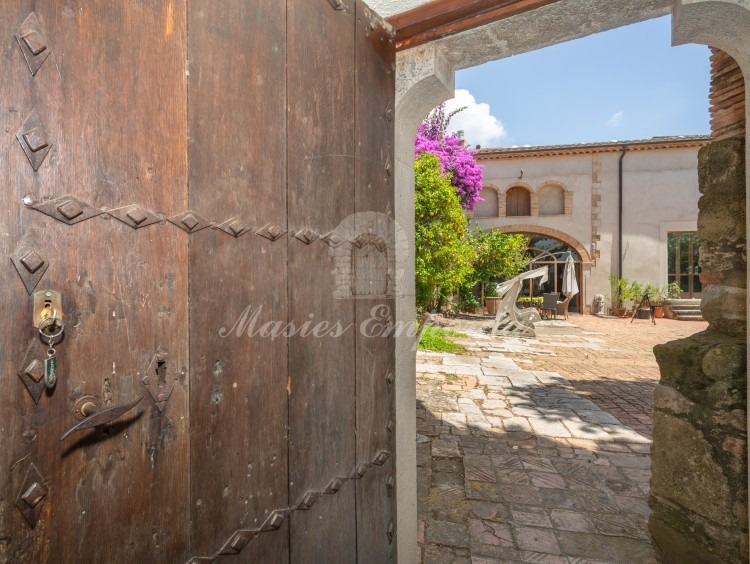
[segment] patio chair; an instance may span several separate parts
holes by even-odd
[[[556,310],[557,315],[563,316],[567,321],[568,317],[568,307],[571,300],[572,296],[566,297],[566,299],[557,303]]]
[[[551,314],[556,320],[557,312],[557,306],[559,301],[559,297],[558,293],[543,293],[542,315],[548,320]]]

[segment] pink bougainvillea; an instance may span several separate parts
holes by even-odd
[[[450,173],[452,183],[455,187],[464,209],[472,212],[477,202],[481,201],[480,194],[482,187],[482,167],[478,165],[474,157],[475,152],[464,145],[464,141],[460,133],[454,133],[446,135],[447,128],[453,115],[459,112],[462,108],[446,115],[444,105],[440,105],[423,121],[418,130],[415,145],[415,155],[417,156],[426,151],[436,155],[440,162],[443,173]]]

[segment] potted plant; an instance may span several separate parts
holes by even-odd
[[[611,305],[611,315],[618,317],[624,317],[627,311],[624,305],[629,296],[629,289],[631,286],[631,282],[625,278],[619,278],[610,272],[609,279],[611,291],[609,298]]]
[[[473,285],[467,285],[460,288],[458,294],[459,300],[459,310],[469,313],[476,313],[480,306],[480,302],[473,292]]]
[[[677,282],[670,282],[663,287],[660,291],[663,298],[663,302],[662,304],[665,317],[673,318],[673,315],[671,307],[671,301],[682,299],[682,289]]]
[[[484,289],[485,301],[485,306],[489,315],[495,315],[501,301],[501,298],[497,296],[497,284],[491,282],[486,285]]]
[[[532,298],[528,296],[518,296],[515,304],[518,309],[522,309],[532,307],[540,308],[543,302],[543,297],[534,297]]]
[[[665,293],[667,299],[682,299],[682,289],[677,282],[671,282],[665,286],[663,290]]]
[[[655,318],[664,318],[664,311],[663,306],[666,293],[666,286],[661,289],[649,283],[644,290],[648,292],[650,301],[651,302],[653,314]]]
[[[629,306],[628,308],[630,316],[631,315],[637,314],[639,319],[649,319],[651,314],[650,307],[642,307],[641,302],[647,290],[647,286],[637,281],[632,281],[627,289],[625,300]],[[639,311],[635,311],[637,307]]]

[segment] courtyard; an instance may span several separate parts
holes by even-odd
[[[652,346],[698,333],[708,324],[660,319],[655,326],[646,320],[624,320],[572,315],[567,322],[552,322],[535,339],[491,337],[482,330],[491,324],[491,319],[471,316],[434,321],[467,336],[453,339],[466,348],[462,354],[419,350],[417,357],[417,422],[419,562],[430,563],[544,562],[549,563],[646,563],[654,558],[647,529],[653,392],[660,374],[652,352]]]

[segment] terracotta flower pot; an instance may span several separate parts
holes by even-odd
[[[485,304],[487,311],[488,315],[495,315],[497,312],[501,299],[502,298],[496,297],[485,297]]]
[[[656,318],[664,318],[665,314],[664,315],[664,310],[662,306],[653,306],[653,311],[655,319]]]

